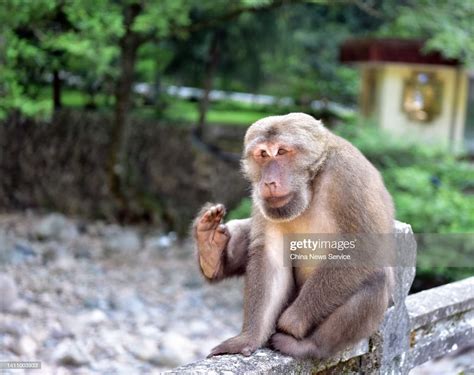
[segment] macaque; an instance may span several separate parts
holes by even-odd
[[[369,336],[376,331],[390,302],[393,279],[392,268],[359,265],[350,267],[334,267],[322,262],[310,267],[286,266],[283,261],[283,235],[291,233],[310,233],[345,234],[352,233],[383,234],[393,233],[394,210],[391,198],[378,171],[356,148],[324,127],[321,122],[304,113],[292,113],[282,116],[272,116],[261,119],[249,127],[245,135],[242,162],[243,173],[252,185],[252,218],[224,223],[225,207],[221,204],[206,204],[193,223],[193,232],[200,269],[208,282],[216,282],[225,278],[242,275],[245,279],[243,328],[240,334],[223,342],[212,350],[209,356],[231,353],[239,353],[249,357],[257,348],[267,345],[285,354],[300,358],[327,358]],[[378,249],[367,248],[368,253]]]

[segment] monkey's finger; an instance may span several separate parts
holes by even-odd
[[[225,224],[221,224],[217,227],[217,231],[220,233],[224,234],[228,236],[230,236],[230,233],[227,226]]]
[[[219,214],[224,214],[225,212],[225,208],[223,204],[218,204],[215,207],[218,215]]]
[[[213,219],[213,220],[218,221],[222,220],[222,216],[223,217],[225,213],[225,209],[223,205],[222,204],[218,204],[218,205],[212,207],[211,210],[211,215]]]
[[[232,338],[223,342],[217,346],[213,348],[207,358],[209,358],[216,355],[229,354],[234,354],[238,352],[238,350],[232,350],[232,345],[229,344],[232,342],[233,338]]]
[[[220,345],[211,350],[211,351],[207,358],[211,358],[212,356],[228,354],[236,354],[239,352],[231,349],[232,348],[228,348],[225,346]]]
[[[211,215],[211,216],[215,216],[217,212],[217,206],[212,206],[209,211],[210,211]]]
[[[200,221],[202,223],[211,223],[215,221],[216,221],[216,216],[217,210],[214,208],[216,207],[212,207],[208,210],[207,210],[201,218]],[[219,220],[220,222],[220,219]]]
[[[212,349],[210,353],[208,354],[206,358],[210,358],[217,355],[228,354],[225,350],[219,350],[219,348],[215,347],[217,348]]]
[[[210,230],[215,229],[216,225],[215,221],[212,219],[208,213],[205,213],[201,218],[198,223],[197,230],[200,231],[206,231]]]
[[[249,356],[255,351],[249,346],[243,347],[243,348],[239,350],[235,350],[231,348],[228,348],[219,346],[211,350],[211,353],[206,358],[210,358],[214,356],[228,354],[239,354],[239,353],[245,356]]]

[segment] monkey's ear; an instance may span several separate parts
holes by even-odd
[[[246,180],[251,182],[252,181],[250,168],[248,162],[243,156],[240,162],[240,168],[241,172]]]
[[[324,154],[322,154],[320,158],[315,161],[310,167],[309,170],[310,181],[314,180],[315,179],[322,168],[326,161],[327,156],[325,152]]]

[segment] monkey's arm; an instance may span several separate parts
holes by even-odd
[[[194,222],[193,228],[193,232],[198,259],[201,271],[208,281],[214,282],[227,277],[242,275],[245,271],[248,255],[249,238],[251,223],[251,219],[232,220],[226,224],[221,223],[226,212],[224,206],[220,204],[216,205],[206,204]]]

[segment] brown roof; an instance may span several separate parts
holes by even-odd
[[[421,40],[399,39],[351,39],[343,43],[340,49],[340,61],[344,63],[369,62],[393,62],[421,64],[440,65],[449,65],[453,66],[461,64],[458,60],[445,58],[438,52],[430,52],[426,54],[422,50],[425,42]]]

